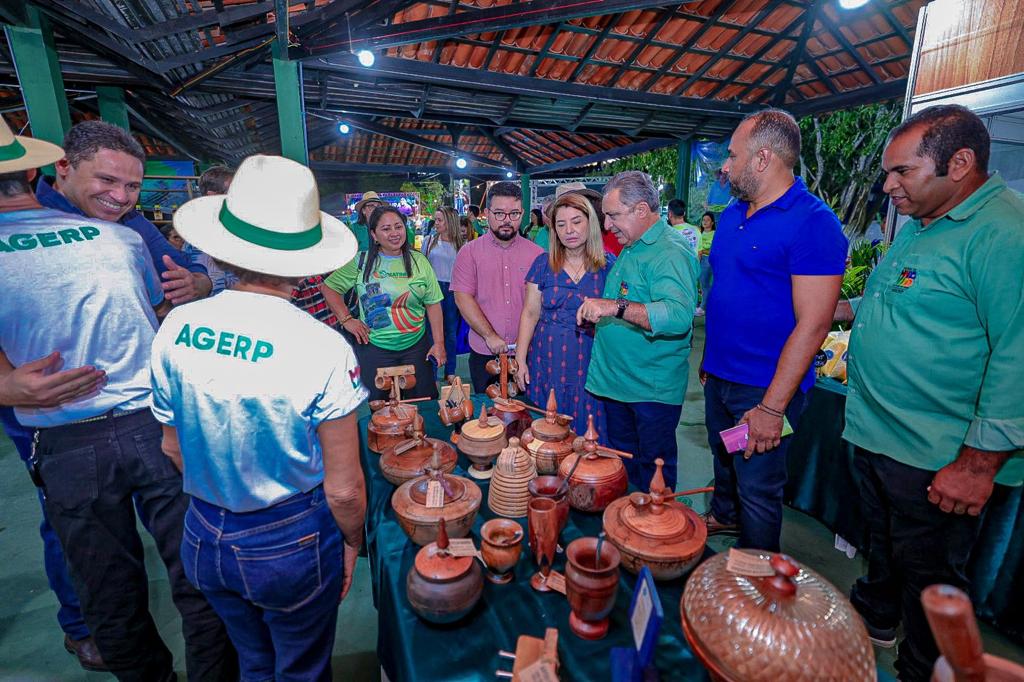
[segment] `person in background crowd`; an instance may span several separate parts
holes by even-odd
[[[378,208],[385,205],[383,201],[376,192],[370,191],[363,193],[361,198],[355,205],[353,213],[353,219],[348,226],[357,239],[359,252],[367,251],[370,246],[370,240],[368,228],[369,216]]]
[[[443,378],[455,374],[457,361],[456,346],[459,327],[462,319],[455,301],[454,293],[450,290],[452,274],[457,253],[465,243],[465,235],[462,231],[458,215],[452,207],[443,206],[435,212],[434,222],[436,231],[424,245],[422,251],[429,261],[435,272],[443,297],[441,304],[444,323],[444,341],[447,359],[443,366]]]
[[[175,246],[184,252],[194,263],[202,265],[206,270],[212,282],[212,293],[217,293],[233,285],[237,281],[233,275],[224,271],[216,265],[210,257],[178,237],[181,242],[182,246]],[[225,195],[235,172],[226,166],[215,164],[202,173],[198,180],[198,188],[199,196]],[[177,235],[172,226],[172,234]]]
[[[982,119],[962,106],[946,105],[921,110],[891,132],[883,153],[884,189],[899,214],[912,217],[898,233],[887,254],[871,274],[853,326],[848,356],[849,388],[843,437],[855,446],[854,465],[865,519],[868,523],[867,574],[855,583],[850,596],[876,644],[892,646],[900,623],[904,633],[895,667],[902,681],[928,680],[938,653],[919,599],[923,588],[939,582],[969,591],[966,568],[986,504],[995,488],[1020,487],[1024,479],[1024,392],[1019,363],[1024,337],[1024,200],[996,173],[989,175],[990,136]]]
[[[515,380],[533,404],[544,406],[553,387],[560,410],[574,415],[572,429],[581,434],[587,429],[587,416],[593,414],[600,437],[607,439],[602,402],[584,390],[595,331],[591,325],[577,325],[576,312],[587,297],[599,297],[604,290],[607,274],[615,259],[605,255],[597,216],[589,200],[578,192],[567,192],[554,202],[553,209],[556,239],[551,242],[550,253],[538,255],[526,277],[525,301],[519,323],[516,357],[519,368]]]
[[[544,214],[541,208],[532,208],[530,214],[530,222],[521,233],[525,238],[535,241],[536,234],[541,229],[545,227],[545,223]]]
[[[170,308],[147,248],[139,234],[119,224],[42,207],[29,187],[36,168],[61,158],[61,148],[27,138],[14,138],[5,122],[0,125],[0,268],[4,305],[0,307],[0,404],[15,407],[17,422],[37,432],[28,462],[32,480],[43,492],[45,514],[63,549],[63,560],[93,643],[65,638],[65,645],[87,669],[108,670],[121,680],[174,681],[173,660],[148,609],[148,583],[138,521],[151,533],[167,571],[172,597],[181,615],[190,680],[237,680],[237,660],[218,615],[185,578],[180,552],[183,517],[189,500],[181,488],[181,475],[159,450],[160,427],[151,414],[148,356],[159,316]],[[54,383],[65,383],[61,393],[54,394]],[[58,373],[62,362],[75,369]]]
[[[467,216],[460,216],[460,225],[465,235],[465,241],[467,243],[476,237],[475,230],[472,225],[471,219]]]
[[[814,379],[811,362],[830,328],[845,267],[847,244],[837,217],[823,201],[810,193],[793,171],[800,154],[800,130],[790,113],[773,108],[748,115],[733,132],[724,169],[737,200],[722,213],[711,262],[715,276],[714,297],[705,302],[707,309],[705,354],[702,364],[708,437],[714,458],[715,488],[710,508],[705,517],[709,532],[739,532],[738,546],[779,552],[783,490],[787,478],[786,455],[790,439],[783,439],[785,420],[795,429]],[[727,453],[719,432],[745,423],[750,431],[745,452]]]
[[[679,199],[674,199],[668,202],[668,224],[681,233],[696,253],[698,244],[699,234],[697,227],[690,224],[686,221],[686,203]]]
[[[488,219],[481,217],[481,210],[479,206],[475,205],[469,205],[467,208],[467,212],[471,222],[474,232],[473,238],[485,235],[488,231]]]
[[[169,225],[159,229],[170,245],[176,249],[181,250],[185,245],[185,241],[178,234],[171,225]]]
[[[701,231],[697,251],[700,263],[700,272],[699,283],[701,295],[701,304],[696,311],[697,316],[704,316],[706,303],[709,297],[712,283],[712,274],[710,262],[710,252],[716,229],[716,217],[711,211],[704,213],[701,219]]]
[[[154,225],[135,209],[141,189],[146,154],[141,146],[126,130],[95,119],[74,124],[63,141],[65,156],[55,164],[57,178],[52,184],[45,178],[40,178],[36,188],[36,196],[41,206],[97,219],[120,223],[138,233],[146,244],[157,272],[163,281],[162,288],[171,304],[177,305],[208,296],[212,289],[212,283],[203,266],[189,261],[188,256],[172,247]]]
[[[697,259],[681,235],[659,217],[659,192],[648,174],[636,171],[617,173],[605,188],[602,204],[607,225],[624,247],[608,274],[602,297],[585,299],[577,312],[577,324],[596,323],[597,329],[585,389],[604,400],[607,422],[607,437],[611,446],[634,454],[634,459],[624,461],[631,484],[647,490],[655,470],[655,458],[663,459],[666,485],[675,488],[678,452],[675,435],[686,390],[693,315],[696,299]]]
[[[403,397],[438,397],[438,391],[431,359],[440,367],[447,361],[441,304],[443,294],[430,262],[424,255],[412,249],[407,237],[406,218],[394,207],[385,204],[371,214],[368,225],[372,241],[369,250],[359,255],[326,278],[326,287],[341,295],[355,289],[361,312],[361,320],[349,316],[341,320],[344,327],[357,341],[356,351],[373,400],[386,398],[388,393],[372,385],[378,368],[409,364],[416,367],[416,387],[403,393]],[[427,317],[430,323],[431,336],[425,335]]]
[[[171,311],[152,343],[153,413],[162,424],[162,451],[183,473],[184,491],[191,497],[180,552],[189,581],[201,590],[223,619],[237,648],[242,680],[329,680],[339,601],[348,594],[362,537],[366,503],[365,485],[359,459],[356,409],[367,397],[352,350],[340,337],[288,303],[297,279],[351,261],[357,241],[341,221],[321,212],[315,180],[308,168],[282,157],[255,155],[244,160],[227,196],[209,196],[189,201],[174,214],[175,229],[239,277],[232,289],[208,300]],[[237,225],[248,225],[259,233],[239,231]]]
[[[508,345],[515,342],[523,304],[525,276],[537,256],[543,252],[540,247],[519,235],[518,226],[523,215],[521,190],[518,184],[504,181],[491,185],[487,197],[487,218],[490,232],[468,244],[458,253],[452,275],[451,290],[455,292],[455,300],[462,316],[470,327],[469,342],[471,350],[469,363],[474,392],[481,393],[496,379],[487,373],[485,365],[494,355],[508,351]]]
[[[550,232],[552,225],[550,211],[556,197],[548,196],[541,199],[541,204],[542,218],[541,225],[535,230],[531,230],[528,238],[533,242],[539,246],[545,251],[549,249]]]

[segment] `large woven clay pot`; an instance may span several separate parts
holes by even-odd
[[[458,448],[471,461],[471,466],[468,472],[472,478],[481,479],[490,479],[493,473],[493,463],[501,452],[508,444],[504,426],[498,418],[488,415],[485,405],[481,403],[479,411],[479,418],[470,420],[463,424],[458,442]]]
[[[490,484],[488,495],[488,506],[496,514],[510,518],[517,518],[525,516],[530,498],[529,483],[537,477],[536,469],[530,455],[519,445],[519,439],[512,437],[509,442],[509,446],[502,451],[498,458]]]
[[[448,550],[449,542],[444,519],[439,522],[438,539],[419,550],[407,577],[407,595],[411,608],[424,620],[435,623],[452,623],[467,615],[479,600],[483,589],[482,570],[474,557],[453,556]]]
[[[691,509],[673,498],[671,491],[666,488],[662,472],[663,460],[655,459],[656,471],[647,494],[637,492],[613,501],[604,511],[603,524],[608,540],[618,548],[622,556],[622,565],[632,573],[637,574],[646,565],[656,580],[670,580],[680,577],[694,566],[703,554],[707,538],[707,528],[702,519]]]
[[[610,503],[624,494],[628,486],[628,478],[624,465],[617,455],[601,451],[597,443],[598,437],[591,414],[588,418],[588,428],[581,445],[577,439],[576,452],[564,459],[559,469],[559,476],[568,482],[569,491],[568,496],[569,504],[575,509],[586,512],[596,512],[604,510]]]
[[[722,552],[696,567],[688,580],[681,603],[682,627],[691,648],[714,679],[730,682],[811,682],[822,680],[860,681],[877,679],[874,653],[863,622],[844,595],[818,574],[785,555],[768,555],[773,576],[755,577],[734,573],[727,569],[728,554]]]
[[[544,417],[533,421],[529,429],[524,432],[522,438],[523,445],[534,459],[539,475],[555,474],[563,460],[573,452],[573,445],[576,435],[569,426],[569,420],[559,413],[553,388],[549,394]]]
[[[436,540],[440,519],[446,520],[448,536],[460,538],[469,535],[482,500],[481,488],[468,479],[444,473],[436,460],[425,475],[408,481],[397,488],[392,497],[392,506],[403,530],[415,544],[423,546]],[[438,481],[443,490],[443,506],[436,508],[427,507],[427,494],[431,481]]]
[[[450,445],[438,439],[426,437],[424,433],[422,416],[417,414],[413,424],[410,428],[410,436],[396,445],[385,449],[381,454],[379,461],[382,474],[392,485],[400,485],[411,479],[424,475],[433,458],[435,449],[440,455],[440,468],[446,473],[453,472],[457,462],[457,454]]]

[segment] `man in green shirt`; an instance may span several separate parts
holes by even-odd
[[[844,437],[857,447],[855,462],[864,514],[869,523],[868,572],[853,588],[850,599],[866,621],[873,639],[892,645],[900,621],[905,633],[896,665],[901,680],[927,680],[938,653],[919,600],[922,588],[940,582],[967,590],[966,565],[979,530],[980,515],[996,484],[1019,486],[1024,480],[1024,391],[1018,360],[1024,341],[1024,201],[997,175],[988,176],[989,136],[980,118],[961,106],[937,106],[914,115],[893,131],[883,155],[884,187],[897,211],[912,218],[899,232],[885,258],[872,273],[856,317],[848,355],[849,389]]]
[[[612,447],[634,453],[634,459],[625,461],[631,484],[647,490],[655,470],[655,458],[664,459],[664,477],[668,487],[675,487],[678,455],[675,436],[687,383],[698,266],[696,255],[682,236],[659,217],[659,193],[648,174],[629,170],[614,176],[605,188],[602,204],[607,227],[625,247],[607,275],[603,298],[587,298],[577,313],[577,324],[597,323],[597,331],[586,383],[587,390],[606,401],[607,438]]]

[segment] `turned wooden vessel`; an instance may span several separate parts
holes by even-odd
[[[442,624],[455,622],[468,614],[479,600],[483,590],[482,570],[474,557],[455,557],[449,551],[449,542],[444,518],[439,523],[437,540],[420,549],[408,574],[406,584],[409,603],[418,616],[430,622]]]
[[[507,437],[521,437],[523,433],[530,425],[530,419],[525,404],[518,400],[512,399],[519,393],[514,378],[515,374],[518,369],[518,362],[514,358],[510,358],[507,353],[501,353],[498,357],[487,362],[485,368],[488,373],[499,377],[498,382],[488,386],[485,392],[494,401],[494,405],[491,409],[491,414],[499,419],[505,427]]]
[[[598,435],[594,426],[593,415],[588,417],[588,428],[581,444],[579,438],[574,446],[575,452],[564,459],[559,468],[559,476],[569,484],[568,501],[574,509],[587,512],[596,512],[604,510],[610,503],[624,494],[628,486],[627,472],[619,456],[609,451],[603,451],[597,443]]]
[[[608,617],[614,606],[619,580],[620,553],[615,546],[592,537],[583,537],[572,541],[566,549],[567,564],[565,571],[567,598],[571,608],[570,627],[577,636],[589,640],[601,639],[607,634],[609,623]]]
[[[440,468],[446,473],[453,472],[457,462],[457,454],[451,446],[443,441],[425,436],[423,416],[417,414],[412,425],[407,428],[407,438],[396,445],[385,449],[381,454],[379,462],[382,474],[391,483],[396,486],[425,474],[433,459],[434,451],[438,450]]]
[[[980,634],[972,605],[966,593],[950,585],[936,584],[925,588],[922,593],[921,600],[930,627],[941,655],[935,662],[931,680],[935,682],[1024,682],[1024,666],[984,653]]]
[[[481,403],[479,411],[479,418],[468,421],[463,424],[458,442],[458,448],[473,463],[468,472],[471,477],[479,479],[489,479],[492,475],[493,463],[504,448],[508,445],[504,425],[496,418],[488,415],[485,405]]]
[[[415,368],[410,365],[379,368],[374,381],[376,388],[391,392],[387,401],[377,400],[369,402],[373,413],[368,425],[367,444],[370,450],[378,454],[390,447],[397,445],[407,437],[407,429],[418,414],[417,407],[401,401],[401,390],[415,387]]]
[[[469,390],[463,385],[460,377],[452,376],[449,380],[449,386],[442,389],[441,397],[439,401],[439,417],[444,425],[451,426],[464,421],[472,416],[473,406]]]
[[[734,573],[727,569],[728,553],[720,553],[699,565],[688,578],[681,603],[682,627],[691,648],[714,680],[733,682],[809,682],[821,680],[876,680],[876,670],[874,653],[864,624],[845,596],[820,575],[785,555],[762,553],[762,558],[770,560],[771,577],[756,577]]]
[[[512,518],[526,516],[530,496],[529,485],[538,475],[531,456],[520,446],[518,439],[514,437],[509,440],[508,447],[502,450],[496,462],[488,493],[488,506],[497,515]]]
[[[392,497],[392,507],[404,532],[417,545],[426,545],[436,540],[441,519],[446,521],[448,536],[460,538],[469,535],[482,500],[481,489],[470,480],[445,473],[441,467],[439,452],[433,460],[425,475],[406,482],[397,488]],[[444,504],[440,507],[427,507],[427,496],[431,481],[435,481],[442,487]]]
[[[655,459],[656,471],[647,494],[637,492],[613,501],[604,511],[603,526],[609,542],[617,547],[622,556],[622,566],[635,575],[646,565],[656,580],[670,580],[680,577],[694,566],[703,554],[707,538],[707,528],[701,517],[688,507],[674,499],[672,492],[666,488],[662,472],[663,459]]]
[[[570,509],[567,497],[569,490],[568,486],[559,476],[539,476],[529,482],[528,488],[531,498],[547,498],[553,500],[556,504],[559,534],[567,524]]]
[[[481,544],[480,548],[482,558],[488,569],[486,576],[489,581],[496,584],[507,584],[513,580],[513,570],[521,555],[524,532],[520,524],[512,520],[496,518],[484,523],[480,532]]]
[[[530,427],[523,432],[522,444],[533,457],[539,474],[544,475],[557,473],[562,461],[572,453],[576,435],[569,426],[570,420],[559,414],[553,388],[549,394],[544,417],[534,420]]]

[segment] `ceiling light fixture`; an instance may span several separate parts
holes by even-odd
[[[339,122],[338,129],[340,134],[346,135],[351,132],[351,128],[348,123],[343,122]]]
[[[838,3],[841,8],[847,10],[851,10],[859,8],[867,4],[871,0],[838,0]]]
[[[375,56],[373,52],[366,49],[361,49],[356,54],[358,60],[361,65],[368,68],[373,66],[375,62]]]
[[[465,158],[459,157],[455,160],[455,166],[461,170],[467,168],[467,162]]]
[[[506,171],[506,178],[510,179],[513,178],[514,175],[512,171]]]

